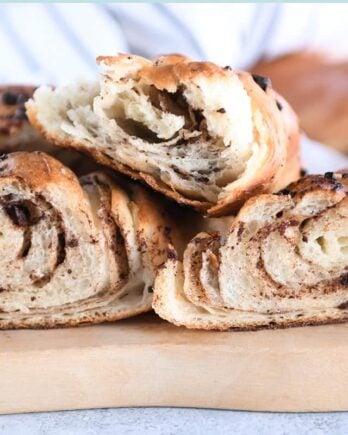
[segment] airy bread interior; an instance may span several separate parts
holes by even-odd
[[[271,188],[277,173],[286,163],[288,143],[286,129],[273,94],[269,94],[260,88],[249,75],[236,73],[229,68],[221,68],[209,63],[193,62],[181,56],[164,56],[154,63],[136,56],[119,55],[113,58],[98,58],[105,65],[100,84],[79,83],[55,89],[44,87],[37,90],[32,101],[27,105],[30,121],[58,145],[74,147],[87,152],[103,163],[122,171],[122,165],[137,173],[143,173],[153,178],[169,191],[174,192],[189,200],[202,202],[206,208],[228,198],[232,191],[237,191],[237,200],[256,184],[263,189]]]
[[[98,167],[96,163],[72,149],[65,149],[55,146],[44,138],[42,134],[30,124],[26,114],[25,103],[32,97],[36,87],[29,86],[4,85],[0,87],[0,153],[5,153],[23,151],[27,152],[34,151],[41,151],[53,156],[80,175],[96,170]]]
[[[321,323],[348,320],[348,219],[347,174],[329,174],[325,176],[309,176],[292,185],[278,195],[264,194],[251,199],[245,204],[235,219],[225,240],[221,240],[219,233],[200,233],[189,244],[184,254],[183,262],[179,261],[173,248],[164,267],[159,272],[155,285],[154,309],[162,317],[174,323],[192,328],[215,329],[270,327]]]

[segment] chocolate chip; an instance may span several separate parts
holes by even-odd
[[[340,284],[344,286],[348,286],[348,273],[346,273],[340,276]]]
[[[172,231],[170,227],[166,226],[164,228],[164,235],[167,237],[169,237],[171,233],[171,231]]]
[[[327,172],[324,174],[324,178],[329,179],[333,179],[334,177],[334,173],[332,172]]]
[[[283,211],[278,211],[280,212],[276,213],[276,217],[279,218],[281,218],[283,215]]]
[[[283,106],[277,99],[276,102],[277,107],[279,110],[280,112],[283,108]]]
[[[254,74],[253,73],[252,77],[254,81],[258,84],[263,91],[266,91],[268,87],[272,86],[271,85],[271,80],[268,78],[260,75]],[[281,110],[280,108],[279,110]]]
[[[291,193],[288,189],[284,189],[280,191],[279,190],[278,195],[290,195]]]
[[[17,95],[11,92],[7,91],[2,94],[2,98],[1,99],[3,104],[8,105],[16,105],[17,103]]]
[[[237,233],[237,237],[240,239],[245,229],[244,227],[244,223],[241,223],[240,227],[239,228]]]
[[[303,177],[307,175],[308,171],[307,170],[302,168],[300,172],[300,176]]]
[[[348,177],[348,173],[343,173],[342,176],[343,179],[347,179]]]
[[[30,222],[30,214],[28,209],[24,206],[18,203],[7,204],[4,208],[6,212],[14,224],[18,226],[28,226]]]
[[[223,113],[221,114],[226,113],[226,110],[223,108],[221,108],[216,111],[219,113]]]
[[[348,309],[348,301],[345,302],[341,304],[336,308],[344,310]]]
[[[303,235],[302,240],[303,242],[307,243],[308,241],[308,237],[305,235]]]
[[[167,253],[167,258],[173,260],[177,260],[177,254],[174,249],[168,248]]]
[[[4,171],[8,169],[8,164],[4,164],[0,165],[0,172]]]
[[[58,243],[57,252],[56,267],[63,263],[65,259],[66,255],[65,249],[66,245],[65,233],[63,232],[62,232],[58,234]]]
[[[78,240],[75,238],[70,239],[67,243],[67,246],[73,248],[78,246],[79,244]]]
[[[198,177],[195,179],[199,182],[201,182],[205,183],[209,182],[209,178],[208,177],[200,176],[202,177]]]
[[[9,155],[8,157],[8,154],[4,153],[0,155],[0,161],[4,161],[4,160],[8,159]]]
[[[228,65],[223,68],[224,70],[228,70],[232,71],[232,70],[231,66]]]

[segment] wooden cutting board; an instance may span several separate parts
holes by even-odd
[[[117,323],[71,329],[27,331],[6,331],[0,333],[0,413],[7,413],[109,407],[142,406],[173,406],[278,411],[325,411],[348,410],[348,325],[339,325],[250,332],[214,332],[192,331],[176,327],[158,319],[152,314]]]

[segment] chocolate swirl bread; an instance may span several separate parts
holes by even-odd
[[[5,86],[0,86],[0,153],[22,151],[42,151],[51,155],[70,167],[80,174],[93,170],[98,166],[95,163],[73,150],[65,150],[55,146],[49,142],[29,123],[26,112],[25,104],[32,96],[37,87],[29,86],[20,86],[9,85]]]
[[[55,89],[44,87],[38,89],[27,106],[30,121],[44,136],[57,145],[77,149],[90,155],[99,162],[136,179],[140,179],[177,202],[191,206],[212,216],[224,215],[240,207],[245,200],[257,193],[277,191],[299,177],[299,130],[296,117],[286,102],[272,90],[268,81],[261,77],[234,71],[229,67],[222,68],[210,62],[194,62],[181,55],[162,56],[153,62],[141,57],[121,54],[115,57],[99,57],[97,61],[105,66],[99,85],[82,83]]]
[[[163,318],[178,325],[184,325],[189,328],[214,329],[226,330],[230,328],[251,329],[259,327],[280,327],[348,321],[348,173],[338,174],[327,173],[323,176],[307,176],[277,194],[263,194],[248,200],[235,219],[225,240],[221,240],[219,233],[211,234],[204,232],[197,235],[188,246],[184,254],[183,262],[179,261],[174,247],[169,253],[167,262],[159,272],[155,284],[154,309]]]
[[[61,325],[74,325],[117,320],[150,310],[152,296],[151,291],[155,270],[164,260],[167,246],[171,239],[170,228],[158,200],[153,198],[144,188],[128,183],[122,187],[102,173],[94,173],[84,177],[80,182],[71,171],[56,160],[40,152],[28,153],[3,154],[0,163],[0,269],[0,328],[51,327]]]
[[[36,88],[31,86],[0,86],[0,151],[2,152],[17,151],[18,147],[27,144],[46,142],[43,138],[30,124],[26,115],[26,110],[24,105],[27,100],[31,98]]]

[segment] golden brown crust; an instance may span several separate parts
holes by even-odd
[[[29,186],[35,189],[39,189],[49,184],[58,184],[64,186],[71,192],[72,184],[76,182],[76,176],[71,170],[64,166],[58,161],[52,157],[39,151],[29,153],[21,152],[16,152],[2,155],[0,158],[0,177],[15,177],[25,179]]]

